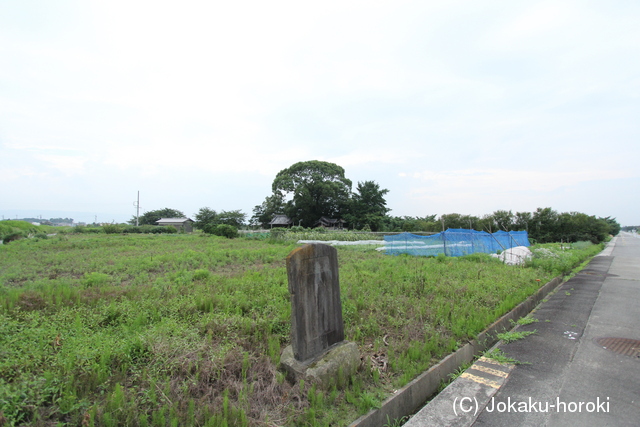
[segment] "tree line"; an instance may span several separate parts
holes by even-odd
[[[272,184],[272,192],[261,204],[254,207],[248,226],[267,228],[276,214],[286,215],[294,225],[309,228],[316,226],[318,220],[322,217],[345,220],[349,229],[388,232],[437,232],[452,228],[462,228],[488,232],[516,230],[526,230],[531,238],[540,243],[563,241],[569,242],[582,241],[602,242],[610,235],[617,235],[621,227],[613,217],[600,218],[577,212],[559,213],[550,207],[539,208],[534,212],[516,212],[500,210],[482,217],[454,213],[421,217],[390,216],[385,197],[389,190],[381,188],[375,181],[358,182],[353,192],[353,182],[345,176],[345,171],[341,166],[328,162],[314,160],[297,163],[277,173]],[[246,225],[247,215],[239,210],[218,212],[205,206],[195,216],[195,227],[211,234],[226,235],[231,232],[229,226],[237,229]],[[138,218],[139,224],[155,224],[159,218],[185,217],[184,213],[173,209],[150,211]],[[129,222],[135,224],[135,217]]]
[[[590,241],[594,243],[599,243],[606,240],[607,236],[619,234],[621,228],[619,223],[614,218],[608,217],[604,218],[593,216],[578,212],[571,212],[559,213],[551,208],[537,208],[535,212],[515,212],[502,210],[480,217],[455,213],[442,215],[438,218],[434,215],[423,217],[386,217],[383,224],[384,231],[399,231],[412,232],[416,231],[437,232],[452,228],[474,229],[478,231],[495,232],[500,230],[507,231],[515,230],[520,231],[527,231],[530,238],[539,243]]]

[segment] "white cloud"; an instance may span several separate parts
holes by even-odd
[[[528,191],[539,192],[550,192],[562,187],[571,186],[591,181],[606,179],[610,180],[614,179],[631,178],[638,176],[621,170],[583,170],[565,171],[502,169],[468,169],[466,170],[430,171],[416,172],[412,174],[400,173],[401,177],[410,177],[422,182],[428,182],[430,186],[413,186],[411,193],[416,195],[427,194],[477,193],[482,194],[496,192],[504,193]]]
[[[134,186],[168,198],[159,180],[195,190],[182,198],[197,207],[200,195],[232,209],[234,204],[250,207],[261,202],[276,172],[300,160],[326,159],[345,167],[347,176],[375,180],[390,191],[394,212],[410,214],[439,211],[448,206],[465,209],[462,194],[477,201],[504,197],[505,209],[519,191],[543,205],[563,185],[587,185],[598,180],[637,176],[638,130],[634,120],[640,113],[640,31],[637,25],[640,7],[631,4],[566,1],[504,2],[369,1],[308,3],[291,1],[233,3],[197,1],[174,3],[117,0],[108,2],[48,3],[34,12],[20,2],[0,4],[0,166],[7,176],[22,176],[21,186],[45,190],[55,181],[58,200],[75,200],[71,195],[86,191],[85,204],[119,204],[122,191],[107,191],[107,184],[119,189]],[[0,199],[13,207],[24,203],[18,192],[0,191]],[[193,180],[215,182],[215,190],[194,186]],[[576,203],[586,196],[575,192]]]
[[[70,177],[76,175],[82,175],[85,171],[85,164],[88,159],[78,156],[52,155],[37,155],[36,158],[42,161],[54,169],[66,176]]]

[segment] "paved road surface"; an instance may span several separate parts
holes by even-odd
[[[507,426],[640,426],[640,236],[622,232],[605,251],[593,259],[585,269],[564,284],[532,313],[538,322],[518,328],[537,332],[521,340],[498,346],[503,352],[522,364],[497,366],[484,359],[476,363],[405,425],[412,426],[442,425]]]

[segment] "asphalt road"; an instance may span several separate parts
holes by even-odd
[[[479,360],[412,419],[407,425],[504,426],[640,426],[640,236],[622,232],[605,251],[591,261],[585,269],[564,284],[531,314],[538,322],[517,327],[519,331],[536,331],[531,335],[508,344],[499,343],[500,350],[520,363],[498,367]]]

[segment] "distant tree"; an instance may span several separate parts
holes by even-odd
[[[246,215],[239,210],[234,210],[232,211],[221,211],[218,215],[218,219],[220,224],[224,224],[232,226],[237,229],[241,228],[244,224],[246,219]]]
[[[439,222],[436,222],[436,214],[423,217],[419,217],[405,216],[401,217],[395,216],[386,216],[382,219],[380,231],[405,232],[415,232],[419,231],[426,232],[436,232],[441,230],[441,226]]]
[[[184,218],[186,217],[184,213],[180,211],[173,209],[167,208],[158,210],[154,210],[146,212],[139,217],[138,225],[157,225],[157,221],[162,218]],[[129,219],[129,224],[136,225],[136,217],[134,216],[130,221]]]
[[[440,225],[440,231],[445,230],[450,228],[455,229],[476,229],[480,223],[480,219],[477,217],[469,215],[464,215],[456,213],[449,214],[445,214],[441,215],[439,219]]]
[[[423,220],[422,222],[419,217],[403,216],[402,221],[400,229],[404,232],[414,232],[425,231],[426,224]]]
[[[532,213],[528,212],[517,212],[515,215],[513,225],[513,229],[517,231],[528,231],[533,218]]]
[[[396,232],[402,231],[402,226],[404,222],[403,218],[396,216],[385,216],[382,221],[381,231],[385,231]]]
[[[195,217],[194,226],[199,229],[208,234],[212,234],[216,226],[220,224],[219,215],[216,211],[212,209],[207,207],[203,207],[195,214],[194,219]]]
[[[215,235],[219,225],[226,225],[235,229],[237,234],[237,229],[244,225],[246,215],[239,210],[217,212],[209,207],[202,207],[195,216],[195,221],[194,226],[206,233]],[[229,228],[223,228],[226,230]]]
[[[441,224],[436,221],[436,215],[433,215],[425,217],[417,217],[403,216],[404,223],[402,225],[402,231],[413,232],[413,231],[420,232],[436,232],[440,231]]]
[[[614,236],[618,234],[621,230],[621,225],[617,222],[615,218],[607,217],[603,218],[599,218],[605,221],[607,223],[609,227],[609,234],[610,234]]]
[[[549,207],[545,208],[538,208],[533,214],[530,228],[528,232],[529,236],[540,243],[547,243],[559,241],[558,236],[559,215],[556,211]]]
[[[509,210],[510,211],[500,210],[496,210],[492,215],[494,225],[496,231],[498,230],[509,231],[513,229],[514,217],[513,213]]]
[[[258,205],[253,208],[253,215],[250,221],[250,225],[259,226],[267,229],[275,214],[284,214],[284,203],[282,195],[278,193],[266,197],[262,204]]]
[[[608,223],[604,219],[577,212],[572,212],[568,213],[563,213],[558,216],[558,223],[556,229],[555,241],[575,242],[580,241],[590,241],[593,243],[600,243],[606,240],[610,228]]]
[[[345,217],[347,221],[353,228],[360,229],[367,226],[373,231],[378,231],[381,227],[382,221],[389,210],[386,206],[386,201],[384,197],[390,190],[384,189],[380,189],[379,185],[373,181],[358,182],[356,190],[352,195],[349,212]]]
[[[311,227],[322,216],[337,218],[347,213],[352,184],[350,180],[346,178],[344,169],[336,164],[322,161],[312,161],[299,162],[286,169],[281,170],[276,176],[272,185],[273,194],[285,200],[288,196],[292,198],[284,204],[284,213],[296,223],[306,227]]]

